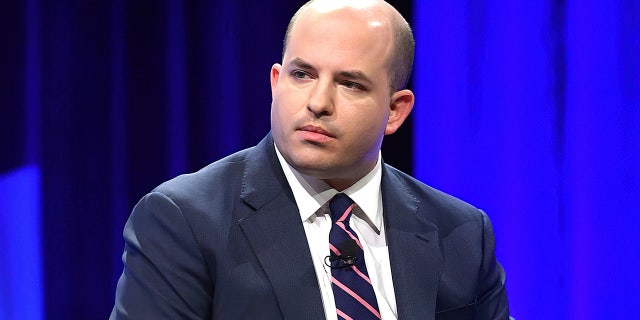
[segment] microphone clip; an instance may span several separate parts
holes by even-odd
[[[359,248],[357,243],[352,239],[350,238],[345,240],[341,243],[337,252],[330,252],[330,255],[325,257],[325,264],[332,269],[338,269],[347,268],[351,267],[355,265],[358,254]],[[330,261],[327,263],[327,259]],[[336,254],[339,253],[340,255]]]
[[[332,254],[325,257],[324,261],[326,266],[332,269],[339,269],[348,268],[355,265],[357,257],[350,255],[339,255]]]

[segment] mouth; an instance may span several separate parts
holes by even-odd
[[[326,130],[320,127],[312,125],[305,125],[305,126],[298,128],[297,131],[303,140],[314,143],[325,143],[335,138],[336,137]]]
[[[320,127],[315,126],[311,125],[307,125],[298,129],[299,131],[303,131],[308,132],[320,134],[333,138],[333,135],[331,134],[327,131]]]

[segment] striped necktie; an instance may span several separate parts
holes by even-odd
[[[331,259],[332,285],[338,318],[348,320],[381,319],[374,291],[366,268],[362,246],[356,234],[349,226],[349,222],[354,204],[352,200],[345,194],[339,192],[330,202],[330,206],[332,221],[332,226],[329,237],[330,249],[330,257],[342,256],[341,249],[346,252],[345,248],[354,243],[358,246],[352,245],[356,258],[354,263],[347,262],[343,259]]]

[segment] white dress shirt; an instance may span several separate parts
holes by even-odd
[[[353,185],[342,192],[350,197],[355,204],[350,222],[350,226],[357,234],[363,248],[367,270],[373,286],[382,319],[386,320],[397,319],[397,311],[385,233],[381,190],[380,189],[382,172],[381,165],[381,157],[379,154],[377,163],[373,170]],[[328,202],[338,191],[332,188],[322,180],[306,176],[298,172],[285,161],[276,145],[276,153],[287,180],[291,188],[299,210],[309,246],[321,292],[326,319],[337,319],[336,309],[331,282],[331,270],[325,263],[325,257],[329,255],[329,235],[332,224]]]

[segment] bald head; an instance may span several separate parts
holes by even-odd
[[[414,49],[415,45],[413,35],[410,26],[398,11],[389,4],[381,0],[311,0],[302,6],[294,15],[290,21],[286,31],[283,49],[283,56],[285,55],[290,39],[291,33],[299,19],[305,19],[305,16],[317,13],[326,13],[347,8],[356,10],[365,15],[373,20],[388,22],[392,35],[393,46],[390,53],[384,62],[388,73],[390,86],[392,87],[393,91],[405,88],[411,72],[414,58]]]

